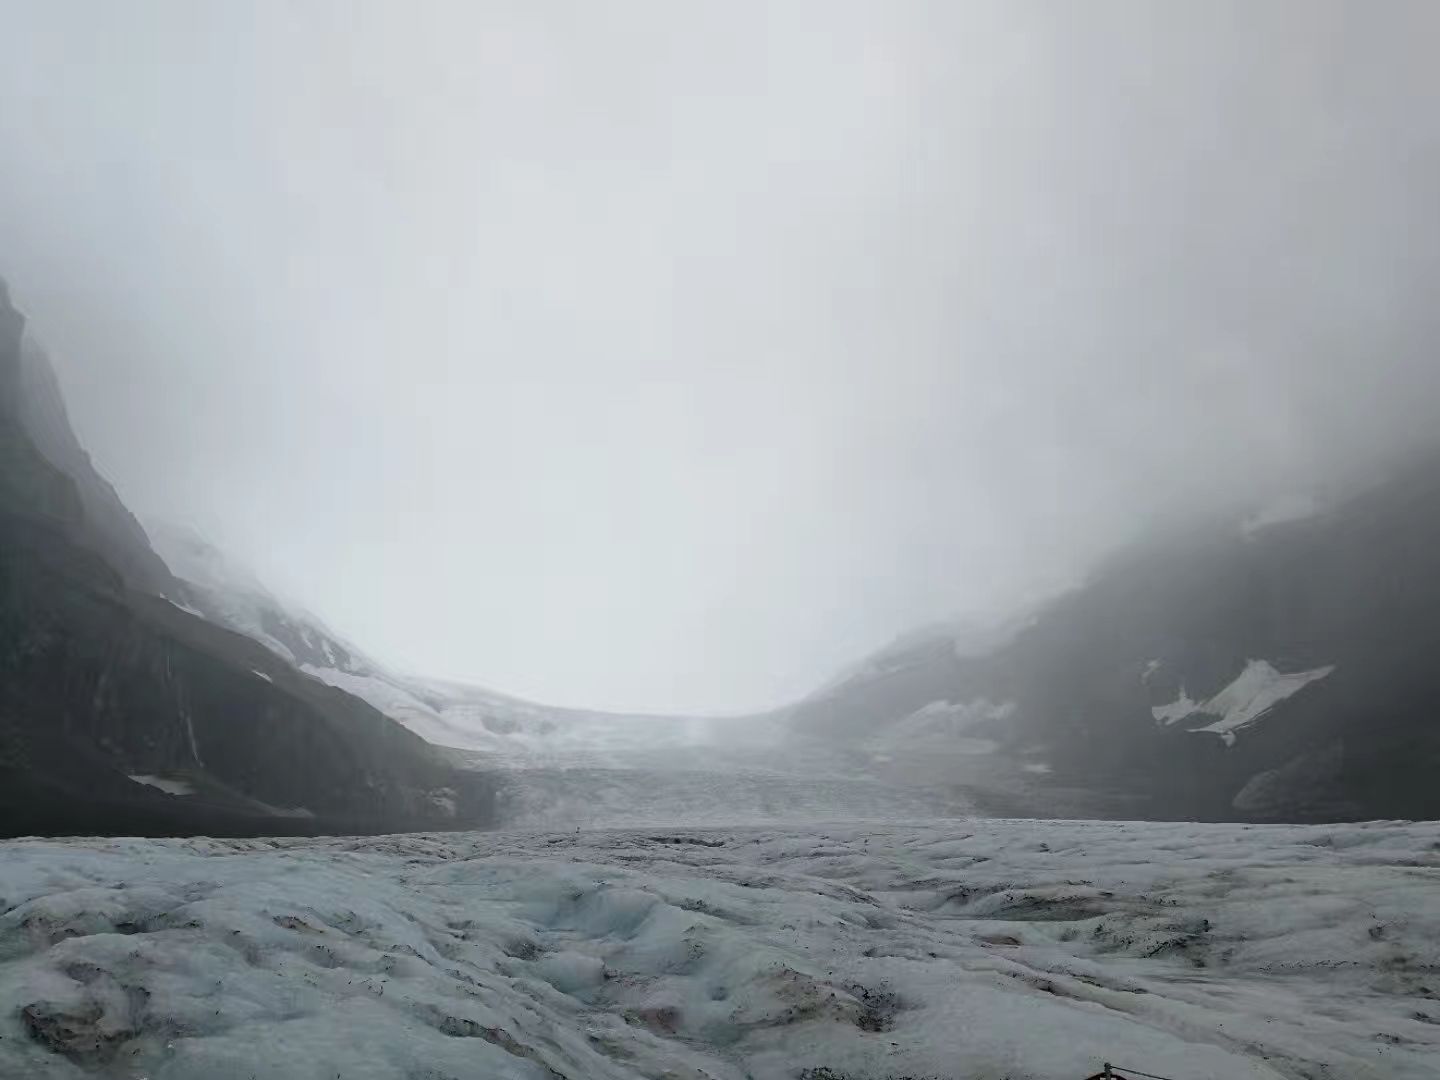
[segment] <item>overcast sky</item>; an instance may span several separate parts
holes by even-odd
[[[779,704],[915,623],[1004,605],[1074,577],[1103,550],[1167,514],[1299,484],[1429,428],[1439,392],[1440,3],[868,2],[260,2],[0,0],[0,269],[53,353],[81,437],[134,510],[192,524],[381,660],[553,702],[628,709],[725,711]]]

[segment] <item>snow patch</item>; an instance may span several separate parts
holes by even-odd
[[[194,795],[194,786],[186,780],[170,779],[161,776],[148,774],[136,774],[128,776],[130,780],[143,785],[152,787],[171,795],[180,796]]]
[[[204,613],[189,604],[167,597],[163,598],[174,607],[186,613],[201,619],[205,618]]]
[[[1171,725],[1201,710],[1199,703],[1190,698],[1183,684],[1176,701],[1165,705],[1152,707],[1152,715],[1157,722],[1167,725]]]
[[[1333,672],[1334,665],[1292,674],[1282,674],[1265,661],[1250,661],[1237,679],[1209,701],[1205,712],[1220,714],[1220,719],[1197,730],[1218,733],[1228,746],[1235,743],[1235,732],[1255,723],[1277,704],[1291,696],[1307,684],[1325,678]]]
[[[273,678],[268,674],[257,669],[252,669],[251,673],[267,682],[273,683]]]
[[[411,728],[424,727],[424,720],[439,721],[438,714],[427,704],[387,679],[373,675],[344,672],[335,668],[304,664],[298,670],[362,699],[381,712]]]
[[[982,697],[970,701],[954,703],[947,700],[932,701],[900,720],[876,732],[868,742],[872,748],[897,749],[928,745],[954,753],[973,754],[989,754],[998,749],[998,744],[993,740],[971,734],[971,729],[987,722],[1002,721],[1014,714],[1016,707],[1014,702],[996,703]]]
[[[1214,722],[1191,730],[1217,733],[1227,745],[1234,745],[1237,731],[1255,724],[1275,706],[1310,683],[1328,677],[1335,669],[1334,665],[1289,674],[1281,673],[1265,660],[1250,660],[1239,676],[1205,703],[1192,701],[1183,687],[1176,702],[1151,708],[1156,721],[1170,725],[1194,715],[1218,716]]]

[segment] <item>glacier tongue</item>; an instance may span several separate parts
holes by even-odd
[[[967,820],[943,824],[624,832],[451,834],[320,840],[9,841],[0,848],[0,1076],[293,1079],[666,1077],[771,1080],[904,1077],[1076,1080],[1110,1060],[1181,1080],[1434,1077],[1440,1058],[1440,913],[1432,899],[1440,863],[1440,825],[1266,826]]]

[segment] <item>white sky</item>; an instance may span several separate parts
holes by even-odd
[[[1413,3],[724,2],[90,3],[0,0],[0,269],[54,353],[82,439],[137,512],[192,523],[363,647],[398,666],[564,704],[720,712],[779,704],[905,628],[956,613],[987,611],[1076,575],[1104,548],[1179,510],[1293,484],[1427,430],[1435,414],[1440,133],[1434,53],[1440,5]]]

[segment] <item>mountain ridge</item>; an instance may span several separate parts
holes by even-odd
[[[974,719],[966,733],[995,743],[993,758],[1021,762],[1052,787],[1090,791],[1092,812],[1146,816],[1299,820],[1365,817],[1440,816],[1440,797],[1427,772],[1440,767],[1440,728],[1429,721],[1424,704],[1440,692],[1440,677],[1429,660],[1440,641],[1440,455],[1425,453],[1370,487],[1247,527],[1213,525],[1137,543],[1104,559],[1082,585],[1048,603],[1007,643],[981,656],[963,657],[927,642],[888,658],[888,669],[871,678],[853,679],[794,707],[791,723],[809,736],[826,734],[863,749],[930,709],[933,715],[990,702],[1007,714]],[[1005,812],[1033,812],[1036,808],[1001,799]]]
[[[255,642],[182,609],[179,586],[108,482],[99,475],[72,430],[43,353],[26,343],[25,321],[0,282],[0,683],[0,829],[10,834],[54,831],[216,834],[354,832],[486,824],[493,815],[494,783],[483,773],[459,770],[429,745],[366,704],[281,662]]]

